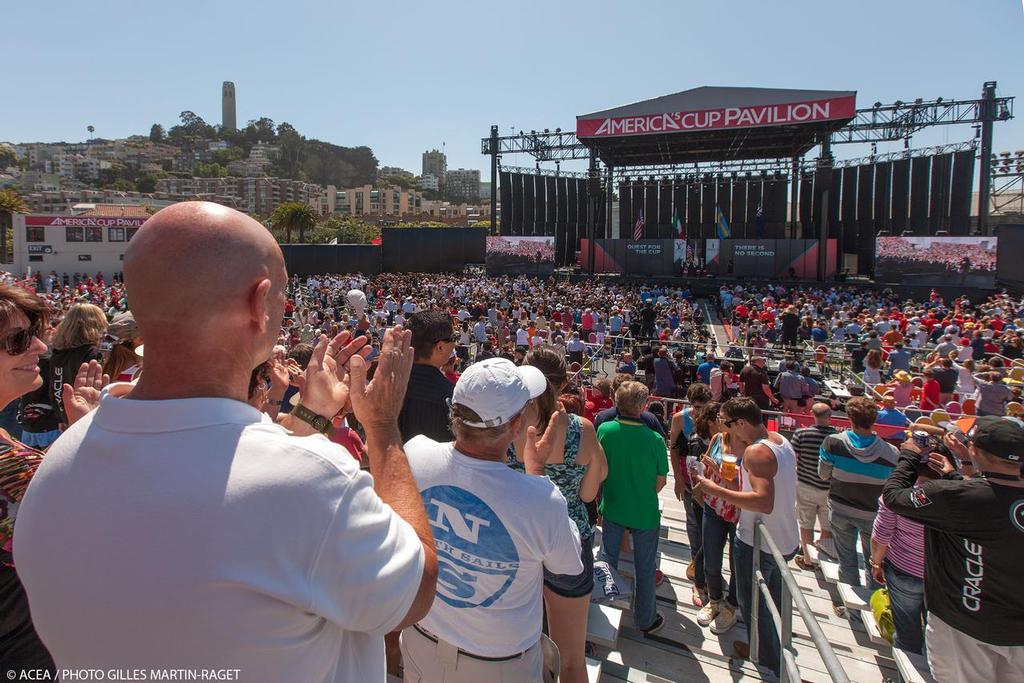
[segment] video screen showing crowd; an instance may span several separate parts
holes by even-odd
[[[189,668],[255,681],[385,681],[387,673],[412,681],[586,681],[591,601],[624,603],[639,641],[670,633],[690,617],[735,658],[754,659],[766,681],[779,674],[784,649],[764,599],[757,610],[757,651],[751,654],[755,535],[769,533],[785,563],[761,549],[759,571],[777,608],[785,575],[835,559],[841,582],[874,590],[871,603],[896,648],[925,656],[935,681],[1024,680],[1024,602],[1014,580],[1024,560],[1024,422],[1024,299],[1018,294],[912,300],[891,290],[813,285],[725,286],[713,297],[696,297],[684,282],[659,286],[582,277],[568,282],[542,276],[387,273],[288,277],[279,249],[261,225],[240,213],[198,201],[159,210],[132,239],[118,280],[56,273],[8,277],[0,289],[1,364],[0,532],[3,614],[0,661],[10,671]],[[690,557],[684,575],[672,575],[658,563],[665,504],[681,507]],[[671,610],[657,595],[666,580],[691,603]],[[524,258],[537,256],[533,244],[511,248]],[[631,554],[632,582],[618,571]]]

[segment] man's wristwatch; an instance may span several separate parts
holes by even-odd
[[[293,416],[308,424],[322,434],[326,435],[331,431],[332,423],[330,419],[311,410],[300,403],[295,406],[291,412]]]

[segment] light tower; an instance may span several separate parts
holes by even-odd
[[[236,130],[236,116],[235,87],[233,82],[225,81],[222,87],[222,128],[225,130]]]

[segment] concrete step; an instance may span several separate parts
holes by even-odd
[[[623,611],[613,607],[591,603],[589,607],[587,631],[587,640],[594,643],[613,649],[615,648],[617,643],[622,619]]]
[[[838,583],[837,588],[841,599],[847,610],[854,610],[864,612],[871,612],[870,598],[873,591],[867,587],[861,586],[852,586],[848,584]]]
[[[901,677],[904,683],[936,683],[929,670],[927,659],[922,655],[905,651],[897,648],[893,648],[892,653]]]

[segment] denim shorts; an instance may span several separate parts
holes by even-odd
[[[584,568],[580,574],[572,575],[552,574],[544,568],[544,585],[558,595],[567,598],[575,598],[590,595],[594,586],[593,571],[593,565],[594,561],[592,544],[593,536],[581,541],[581,558]]]

